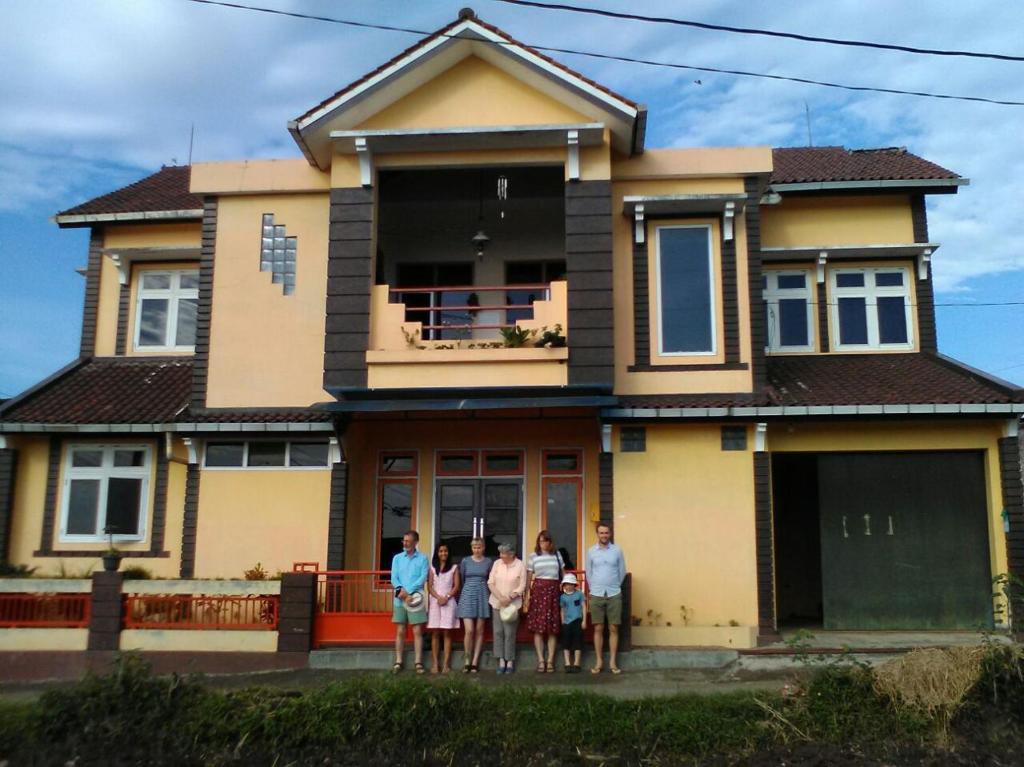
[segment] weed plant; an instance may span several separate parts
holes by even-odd
[[[873,671],[867,666],[831,663],[812,671],[795,696],[745,693],[622,700],[585,692],[540,691],[527,687],[481,687],[463,680],[435,682],[370,674],[299,693],[257,687],[229,693],[208,689],[197,678],[154,677],[139,659],[125,656],[111,676],[91,676],[76,685],[47,692],[35,703],[0,706],[0,757],[11,764],[146,765],[275,765],[298,764],[351,765],[374,764],[475,765],[528,767],[544,764],[685,764],[710,758],[731,762],[758,752],[809,748],[854,748],[880,755],[943,747],[940,724],[926,714],[901,706],[875,688]],[[1024,683],[1020,652],[993,660],[969,699],[985,703],[973,713],[989,717],[996,711],[1018,730],[1024,705]]]

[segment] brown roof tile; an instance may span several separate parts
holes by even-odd
[[[185,357],[163,357],[159,358],[103,358],[90,360],[50,382],[0,411],[0,421],[11,422],[61,424],[147,424],[173,422],[189,401],[192,378],[192,359]]]
[[[773,160],[774,168],[771,180],[772,184],[842,181],[898,180],[959,179],[957,174],[909,152],[904,148],[849,150],[842,147],[779,148],[773,149]]]
[[[422,39],[379,66],[322,101],[297,118],[295,122],[301,122],[319,110],[372,78],[414,52],[440,37],[449,35],[452,29],[462,23],[466,19],[460,18]],[[499,28],[473,16],[471,20],[504,39],[509,43],[524,49],[570,75],[579,79],[591,86],[637,109],[642,108],[638,103],[619,94],[548,56],[518,41]]]
[[[165,166],[155,173],[119,189],[58,213],[59,216],[93,215],[163,211],[198,210],[203,208],[202,198],[189,191],[191,166]]]
[[[765,406],[803,406],[921,404],[998,404],[1024,401],[1024,390],[999,382],[943,356],[926,353],[903,354],[811,355],[769,357],[767,364],[768,386],[764,395],[756,397],[749,394],[641,395],[620,397],[619,407],[640,409],[655,408],[719,408]]]
[[[236,409],[207,409],[196,411],[186,411],[177,420],[184,423],[315,423],[330,422],[332,418],[331,413],[298,408]]]
[[[1022,390],[1001,384],[948,358],[928,353],[813,355],[768,358],[769,399],[773,405],[788,406],[837,405],[1007,403],[1024,401]]]

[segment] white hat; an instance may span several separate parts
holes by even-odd
[[[405,606],[406,610],[415,612],[423,609],[425,600],[422,592],[417,591],[411,593],[407,602],[405,602]]]
[[[578,581],[576,576],[571,573],[566,573],[561,581],[562,585],[569,584],[578,585]]]

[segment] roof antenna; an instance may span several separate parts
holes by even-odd
[[[194,121],[191,125],[190,134],[190,139],[188,157],[188,165],[191,166],[192,162],[193,149],[194,139]]]
[[[807,102],[805,100],[805,114],[807,131],[807,135],[808,147],[814,147],[811,126],[811,121],[809,107]]]

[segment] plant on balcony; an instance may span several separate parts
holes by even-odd
[[[536,345],[548,348],[561,348],[566,346],[566,338],[562,333],[562,326],[557,323],[551,331],[546,326],[542,328],[542,332]]]
[[[404,326],[401,329],[404,337],[409,348],[421,349],[427,349],[426,345],[421,343],[421,332],[419,329],[415,329],[411,332],[406,330]]]
[[[534,337],[538,332],[534,329],[524,329],[517,325],[511,328],[500,328],[499,331],[502,337],[504,347],[509,348],[520,348],[526,346]]]
[[[103,531],[108,535],[109,547],[101,556],[104,570],[108,572],[114,572],[119,569],[122,557],[122,552],[113,545],[113,538],[115,530],[109,527]]]

